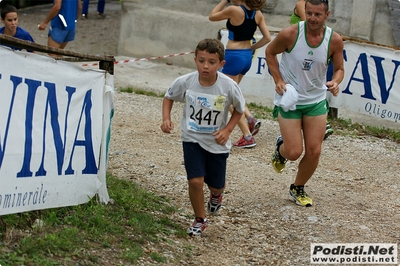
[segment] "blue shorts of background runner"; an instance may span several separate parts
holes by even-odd
[[[220,189],[225,186],[226,174],[226,163],[229,153],[216,154],[209,152],[204,149],[197,143],[187,142],[182,143],[183,146],[184,162],[187,175],[187,179],[204,176],[204,182],[211,187],[216,189]]]
[[[49,37],[50,35],[52,39],[56,42],[61,43],[73,41],[75,37],[76,30],[65,30],[55,27],[50,27],[48,34]]]
[[[233,76],[236,76],[240,74],[244,75],[247,73],[251,66],[252,60],[252,52],[250,48],[248,49],[226,49],[225,54],[225,58],[226,64],[223,66],[222,73]]]

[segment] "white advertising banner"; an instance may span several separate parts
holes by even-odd
[[[95,194],[99,194],[100,200],[105,203],[109,200],[106,184],[107,150],[113,110],[113,76],[102,70],[87,70],[67,62],[32,53],[14,51],[0,46],[0,168],[0,215],[50,208],[82,204],[90,200]]]
[[[340,92],[338,96],[334,98],[329,91],[327,95],[330,106],[338,109],[343,112],[349,110],[364,115],[369,115],[371,119],[386,120],[394,123],[398,123],[400,119],[400,50],[391,49],[376,45],[345,41],[344,44],[344,60],[345,76],[340,85]],[[265,56],[266,46],[255,51],[251,68],[241,81],[240,86],[244,94],[268,98],[272,104],[275,91],[275,85],[271,75],[268,72]],[[221,41],[225,44],[227,43],[227,31],[222,29],[221,33],[222,37]],[[253,41],[257,40],[262,36],[255,34]],[[332,72],[328,71],[328,79]],[[273,39],[277,34],[272,34]]]
[[[349,42],[345,42],[344,56],[345,66],[345,77],[340,86],[341,91],[338,97],[331,103],[333,107],[341,108],[353,111],[380,119],[384,119],[393,122],[400,122],[400,50],[396,50],[372,45]]]

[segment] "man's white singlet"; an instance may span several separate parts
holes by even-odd
[[[327,68],[329,64],[329,53],[330,43],[333,32],[331,28],[325,26],[324,36],[321,42],[318,46],[313,47],[308,44],[306,37],[306,23],[303,21],[298,24],[298,35],[295,44],[291,50],[283,52],[280,64],[280,72],[285,82],[289,83],[296,88],[299,94],[299,99],[296,105],[304,105],[318,103],[326,98],[326,78]]]

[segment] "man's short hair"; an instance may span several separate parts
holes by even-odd
[[[306,6],[308,2],[309,3],[313,5],[317,5],[324,4],[325,8],[325,12],[327,12],[329,9],[329,4],[328,0],[306,0]]]

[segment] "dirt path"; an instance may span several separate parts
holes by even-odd
[[[248,150],[233,149],[228,160],[226,195],[223,202],[224,206],[218,215],[208,217],[210,222],[202,238],[182,240],[177,245],[178,250],[184,243],[196,246],[193,250],[194,256],[190,259],[183,259],[186,263],[196,265],[206,265],[212,263],[219,265],[309,265],[310,243],[398,243],[400,239],[400,201],[397,196],[400,191],[398,170],[400,145],[389,141],[366,136],[354,137],[346,137],[334,135],[324,142],[320,166],[305,188],[316,204],[310,208],[302,208],[288,200],[288,188],[294,177],[298,162],[292,162],[282,174],[275,173],[270,163],[270,157],[278,130],[277,122],[263,119],[261,131],[256,137],[257,147]],[[131,179],[157,194],[170,198],[181,209],[173,218],[186,227],[192,222],[192,211],[188,198],[179,131],[180,104],[174,106],[174,119],[177,129],[173,135],[163,134],[159,128],[161,113],[161,99],[152,97],[120,93],[116,93],[115,98],[116,109],[112,137],[109,170],[118,177]],[[239,131],[235,130],[232,135],[234,140],[240,136]]]

